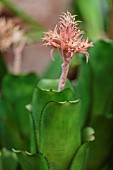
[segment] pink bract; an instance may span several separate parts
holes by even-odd
[[[59,20],[60,20],[56,26],[55,27],[53,31],[51,31],[51,30],[45,33],[45,37],[42,40],[46,42],[42,45],[49,46],[51,46],[58,49],[60,53],[61,57],[63,61],[64,62],[68,62],[68,60],[70,61],[74,55],[74,54],[78,53],[82,53],[86,55],[86,60],[88,63],[89,54],[87,51],[88,48],[93,46],[93,42],[88,43],[88,37],[82,38],[82,36],[84,33],[84,31],[81,31],[78,27],[78,23],[81,21],[76,21],[75,19],[75,15],[71,15],[71,13],[67,11],[67,13],[62,13],[64,14],[60,16]],[[53,53],[53,48],[51,52],[51,58]]]

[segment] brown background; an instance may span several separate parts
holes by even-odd
[[[65,11],[70,8],[69,7],[70,0],[11,0],[20,7],[30,15],[42,24],[46,29],[46,30],[51,29],[53,28],[56,23],[57,20],[59,15],[60,14],[64,11]],[[49,49],[45,47],[42,47],[40,41],[39,43],[35,43],[27,45],[26,46],[24,49],[23,53],[22,66],[22,72],[25,72],[34,71],[40,74],[47,66],[50,60],[51,60],[49,52]],[[8,62],[8,66],[11,71],[12,69],[12,63],[13,59],[10,54],[7,56],[6,57]]]

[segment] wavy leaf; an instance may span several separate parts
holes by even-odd
[[[81,143],[80,124],[80,116],[79,112],[80,106],[80,102],[78,101],[75,101],[71,102],[59,102],[61,103],[54,102],[50,102],[43,108],[42,113],[40,117],[39,132],[39,147],[40,151],[46,155],[52,167],[52,169],[57,170],[67,170],[74,155]]]
[[[68,101],[73,99],[73,94],[71,90],[70,89],[66,89],[60,92],[51,89],[47,90],[49,89],[47,87],[51,88],[50,87],[51,84],[53,89],[54,86],[54,88],[58,85],[58,81],[53,80],[49,81],[51,80],[47,81],[41,81],[41,83],[39,83],[39,87],[36,88],[33,95],[32,105],[31,120],[31,130],[32,128],[31,137],[31,152],[33,153],[37,153],[35,152],[39,151],[39,126],[41,113],[43,108],[47,103],[51,101],[62,102],[67,100]],[[40,86],[41,85],[42,89],[39,88]],[[45,91],[45,86],[47,89]],[[45,83],[44,85],[41,84]],[[46,86],[45,85],[46,83]]]
[[[18,151],[14,150],[14,151],[16,154],[19,162],[22,168],[22,170],[49,170],[48,166],[49,166],[47,161],[43,154],[38,153],[34,155],[30,153],[22,151]]]

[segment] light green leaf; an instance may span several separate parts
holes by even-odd
[[[31,135],[32,133],[31,138],[31,152],[34,153],[38,151],[39,151],[39,130],[40,118],[43,107],[49,102],[52,101],[60,102],[73,100],[73,94],[71,90],[69,89],[64,89],[64,90],[60,92],[50,89],[48,91],[48,89],[46,90],[42,90],[44,86],[44,89],[45,89],[45,86],[45,85],[42,85],[42,81],[43,82],[42,80],[40,84],[39,82],[39,86],[41,85],[42,87],[42,89],[40,89],[38,86],[35,90],[33,96],[32,106],[31,119],[31,128],[32,130]],[[46,82],[47,84],[46,88],[47,87],[50,87],[51,84],[54,84],[53,88],[54,86],[55,88],[57,84],[58,86],[58,82],[54,81],[56,80],[50,81],[50,80],[48,81],[44,81],[46,85]],[[50,85],[48,84],[49,82],[50,84]]]
[[[81,141],[80,121],[80,112],[79,114],[80,105],[79,101],[74,101],[72,102],[59,102],[61,103],[54,102],[50,102],[43,108],[42,113],[40,117],[39,132],[39,148],[41,152],[45,154],[48,158],[53,170],[67,170],[75,153],[78,149],[80,145]]]
[[[79,149],[75,155],[70,168],[69,170],[84,170],[86,164],[85,160],[86,162],[87,157],[87,153],[88,149],[87,151],[88,147],[88,143],[85,143],[81,145]]]
[[[25,107],[28,103],[31,103],[33,90],[37,83],[38,79],[36,75],[31,73],[31,74],[24,75],[20,75],[18,76],[9,74],[5,75],[5,76],[2,83],[2,89],[1,108],[1,114],[3,122],[1,123],[2,129],[2,133],[3,137],[1,141],[2,141],[3,147],[5,143],[6,145],[7,143],[7,147],[10,148],[14,147],[17,148],[17,146],[21,148],[22,149],[28,149],[30,132],[29,116],[28,112]],[[5,140],[6,136],[6,135],[6,133],[8,138],[9,136],[9,144],[7,140]],[[23,145],[20,147],[20,143],[21,145],[23,140]],[[5,112],[5,115],[2,114],[2,112]],[[15,137],[16,141],[11,139],[14,139]],[[8,128],[3,128],[6,127]],[[8,127],[9,125],[9,129]],[[17,140],[18,138],[18,142]]]
[[[87,64],[85,60],[83,62],[80,68],[79,79],[79,88],[80,96],[82,101],[82,105],[81,110],[83,114],[83,118],[88,115],[90,119],[91,114],[92,115],[101,115],[109,113],[111,113],[112,106],[113,100],[113,78],[111,73],[113,72],[113,55],[112,57],[113,49],[113,42],[111,41],[96,41],[94,44],[94,48],[91,48],[90,51],[90,58],[88,64]]]
[[[93,118],[92,125],[92,126],[95,130],[95,139],[94,141],[90,143],[90,151],[87,170],[93,170],[97,169],[98,170],[103,169],[104,166],[110,162],[111,157],[112,153],[113,139],[112,135],[113,133],[113,118],[107,118],[103,116],[96,116]]]
[[[49,168],[49,165],[47,159],[45,158],[43,154],[38,153],[34,155],[30,153],[22,151],[16,151],[14,150],[17,156],[19,162],[22,168],[22,170],[49,170],[48,166]]]
[[[0,152],[0,170],[17,170],[17,166],[18,164],[16,154],[12,152],[7,150],[8,149],[3,148]]]

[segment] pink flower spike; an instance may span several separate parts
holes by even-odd
[[[82,53],[86,55],[86,61],[87,63],[89,58],[89,54],[87,51],[88,48],[93,46],[93,42],[88,43],[88,37],[84,38],[82,36],[84,33],[84,31],[81,31],[78,27],[78,23],[81,21],[76,21],[75,18],[76,17],[75,15],[71,15],[71,13],[67,11],[67,13],[64,13],[60,16],[58,24],[55,27],[53,31],[49,30],[51,31],[45,33],[45,38],[44,36],[43,41],[46,42],[42,45],[46,46],[50,46],[54,48],[57,48],[60,53],[61,57],[63,61],[62,74],[60,80],[59,87],[59,91],[63,89],[65,84],[66,79],[68,72],[67,70],[69,69],[68,65],[69,65],[71,60],[76,53]],[[53,58],[53,48],[50,53],[51,57]]]

